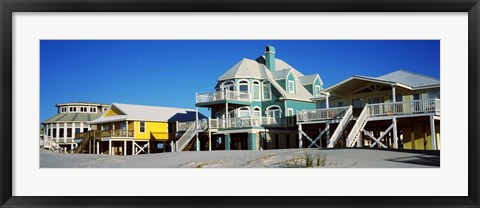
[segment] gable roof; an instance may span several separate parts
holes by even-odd
[[[419,89],[427,87],[440,87],[440,82],[438,79],[424,75],[403,70],[398,70],[378,77],[371,77],[365,76],[355,75],[346,79],[327,88],[323,91],[330,91],[338,87],[350,82],[354,80],[360,80],[380,83],[385,84],[396,85],[402,87],[406,89],[413,90]]]
[[[387,80],[392,82],[401,83],[405,85],[409,86],[413,88],[420,88],[434,86],[439,86],[440,84],[440,80],[432,77],[416,73],[411,72],[404,70],[398,70],[378,77],[378,79]]]
[[[109,108],[115,108],[124,113],[124,115],[106,116],[102,115],[99,119],[89,122],[91,124],[103,123],[108,122],[119,121],[124,120],[147,121],[159,121],[163,122],[182,121],[192,121],[196,119],[196,111],[193,109],[189,109],[168,107],[154,106],[140,105],[113,103]],[[199,119],[207,118],[199,112]]]
[[[311,75],[307,75],[299,77],[300,83],[301,81],[302,85],[313,84],[318,76],[319,79],[319,74],[313,74]],[[322,83],[321,79],[320,82],[321,83]]]

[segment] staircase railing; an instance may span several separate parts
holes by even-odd
[[[355,143],[359,137],[363,128],[364,128],[367,122],[367,119],[369,116],[368,104],[369,105],[368,103],[363,109],[356,121],[354,125],[350,131],[347,138],[347,147],[353,147]]]
[[[342,131],[343,131],[352,117],[353,110],[352,106],[349,106],[338,125],[331,137],[330,140],[330,141],[327,147],[329,148],[333,148],[340,136]]]

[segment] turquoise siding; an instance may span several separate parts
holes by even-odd
[[[289,73],[289,74],[286,80],[285,81],[285,86],[287,87],[283,88],[288,92],[286,93],[289,93],[288,84],[289,81],[293,81],[294,82],[294,86],[296,86],[294,74],[293,76],[293,73]],[[294,89],[293,93],[296,93],[296,89]]]
[[[297,110],[312,109],[316,109],[316,106],[314,102],[307,102],[292,100],[287,100],[287,108],[293,108],[294,112],[295,115]],[[286,113],[285,115],[287,115]]]
[[[279,79],[281,80],[276,80],[277,83],[285,90],[286,90],[286,83],[285,85],[286,81],[285,79]]]

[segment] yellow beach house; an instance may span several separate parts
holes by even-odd
[[[75,137],[84,139],[76,150],[77,153],[110,154],[108,155],[134,155],[146,153],[171,151],[171,146],[177,138],[175,134],[178,122],[182,122],[195,121],[198,116],[205,118],[202,114],[197,114],[196,110],[179,108],[126,104],[114,103],[110,105],[109,110],[105,112],[97,119],[88,123],[93,126],[91,131],[79,134]]]

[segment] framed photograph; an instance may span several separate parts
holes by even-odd
[[[478,136],[479,0],[457,1],[313,1],[301,2],[268,0],[252,2],[189,1],[173,2],[160,0],[139,2],[127,1],[76,1],[52,2],[1,1],[2,26],[1,143],[1,207],[94,207],[113,206],[136,207],[200,207],[223,206],[250,207],[324,207],[391,206],[409,207],[428,206],[479,207]]]

